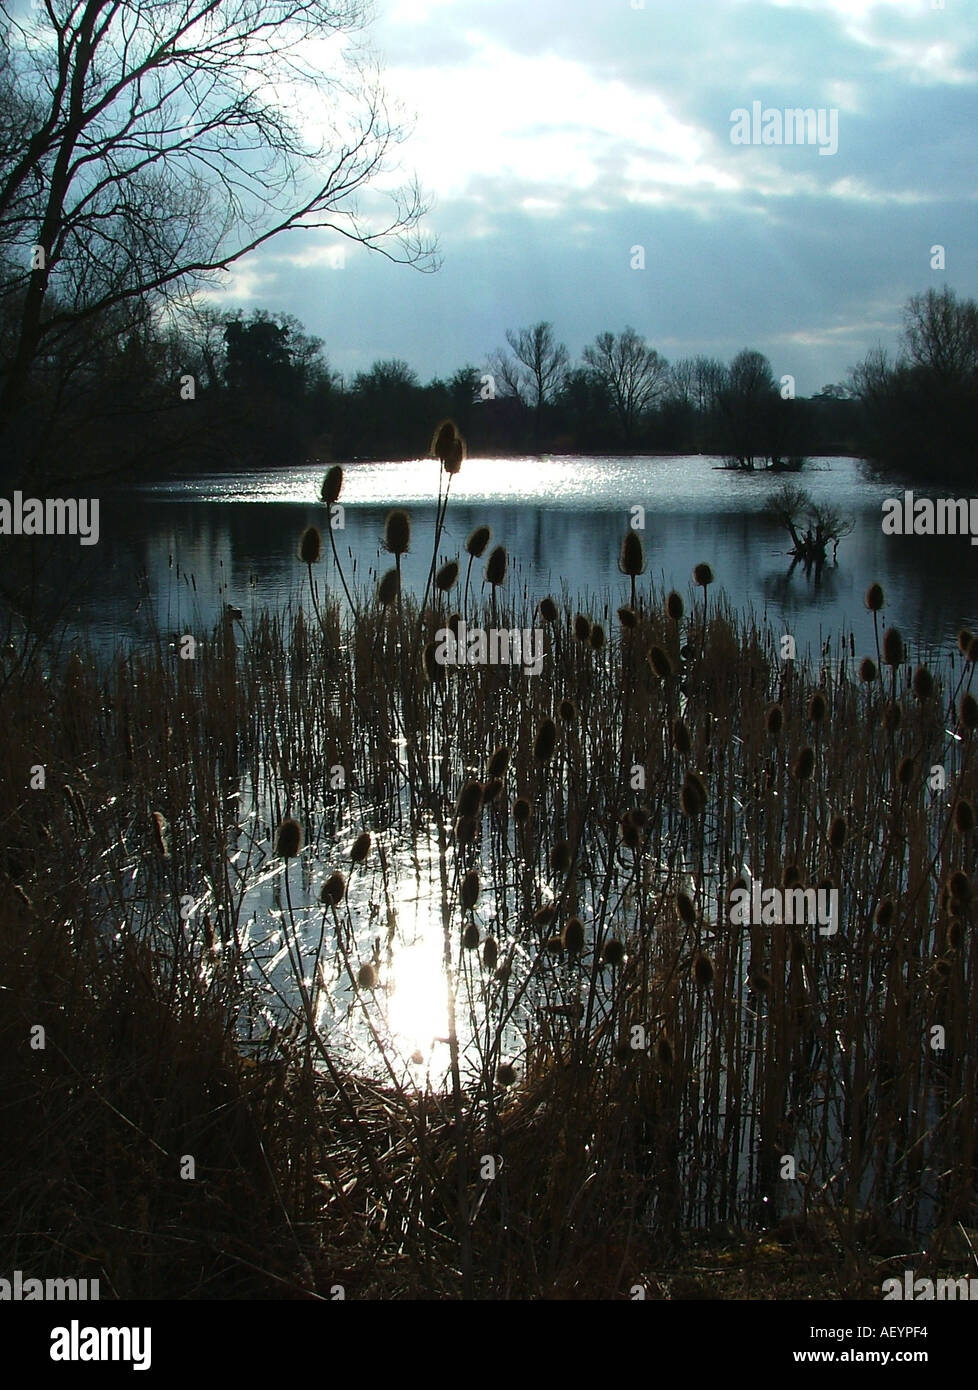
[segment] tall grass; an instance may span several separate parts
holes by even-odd
[[[18,1268],[62,1270],[68,1245],[120,1294],[292,1291],[485,1295],[621,1294],[694,1229],[768,1227],[785,1215],[818,1223],[852,1254],[873,1230],[937,1259],[976,1211],[975,707],[968,641],[933,671],[914,674],[888,631],[870,671],[844,637],[809,661],[782,661],[773,633],[731,612],[703,563],[685,603],[638,582],[645,558],[634,544],[617,559],[629,589],[607,605],[531,593],[512,566],[486,602],[461,595],[468,625],[545,629],[546,659],[539,679],[507,666],[437,667],[429,651],[457,596],[430,582],[444,556],[434,546],[426,600],[316,591],[313,623],[298,603],[238,627],[226,616],[189,661],[164,644],[102,664],[81,649],[57,671],[32,654],[11,677],[1,737],[0,1074],[22,1153],[4,1158],[1,1206]],[[409,894],[422,897],[428,931],[442,938],[448,1034],[411,1057],[389,1023],[401,947],[398,914]],[[732,924],[732,888],[753,883],[834,887],[840,895],[839,931]],[[303,847],[276,859],[274,843],[287,816],[301,826]],[[210,1264],[183,1257],[187,1230],[205,1234]],[[31,1024],[46,1026],[46,1050],[30,1051]],[[46,789],[27,789],[32,764],[45,765]],[[180,1179],[179,1159],[194,1154],[198,1177]]]

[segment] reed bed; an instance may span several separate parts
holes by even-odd
[[[225,615],[189,660],[167,641],[102,662],[80,646],[63,665],[9,653],[0,763],[1,1078],[8,1101],[2,1196],[11,1267],[63,1273],[68,1256],[119,1296],[334,1296],[626,1297],[695,1232],[815,1231],[847,1260],[839,1288],[865,1277],[866,1251],[945,1261],[976,1218],[975,701],[970,692],[978,646],[968,633],[933,670],[912,664],[874,586],[866,594],[879,623],[877,651],[862,654],[842,635],[812,659],[782,660],[778,635],[728,609],[708,564],[697,564],[685,595],[656,592],[634,533],[621,546],[617,600],[531,594],[494,538],[476,536],[458,557],[440,549],[449,486],[444,486],[425,595],[401,592],[400,558],[414,541],[406,514],[391,514],[375,581],[357,588],[306,532],[296,553],[304,587],[285,611]],[[419,897],[440,951],[446,1033],[408,1055],[388,1016],[407,896]],[[437,635],[460,616],[471,627],[543,630],[541,675],[510,665],[438,666]],[[838,891],[838,931],[732,921],[731,894],[753,884]],[[450,432],[438,433],[449,483],[462,458]],[[332,471],[323,490],[327,510],[343,485]],[[29,789],[33,765],[44,765],[45,788]]]

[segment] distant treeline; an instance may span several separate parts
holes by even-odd
[[[4,471],[16,477],[15,460],[30,461],[31,473],[54,478],[207,469],[257,469],[293,463],[413,457],[426,452],[435,421],[452,416],[475,454],[699,452],[720,455],[736,468],[798,468],[809,454],[864,454],[892,475],[969,477],[978,437],[978,307],[947,291],[916,296],[907,304],[901,353],[893,363],[878,349],[850,373],[848,383],[827,386],[811,398],[795,398],[791,378],[776,378],[766,356],[746,348],[727,363],[703,355],[669,363],[632,328],[600,334],[575,363],[548,322],[506,333],[507,345],[482,364],[464,364],[449,377],[422,383],[406,360],[382,360],[347,380],[330,367],[322,344],[291,316],[260,311],[228,314],[197,305],[163,325],[149,314],[117,326],[90,319],[59,339],[59,350],[35,364],[26,407],[20,411]]]

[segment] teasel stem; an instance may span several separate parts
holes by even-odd
[[[337,549],[332,522],[333,503],[327,503],[328,518],[328,528],[330,539],[331,549],[346,599],[355,620],[358,616],[357,609],[347,584]]]
[[[448,503],[453,475],[449,472],[443,498],[442,493],[441,468],[439,474],[439,496],[436,511],[436,524],[434,541],[428,575],[419,614],[419,634],[423,629],[425,608],[432,585],[437,564],[437,556]]]

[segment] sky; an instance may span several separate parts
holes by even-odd
[[[759,348],[803,396],[839,381],[877,344],[895,349],[906,299],[931,287],[978,298],[978,6],[963,0],[683,0],[376,0],[368,38],[382,65],[384,88],[411,123],[387,183],[416,174],[432,203],[423,227],[439,241],[441,268],[426,274],[352,245],[326,230],[286,235],[236,266],[223,291],[226,303],[293,313],[323,342],[330,364],[348,378],[380,358],[403,358],[426,380],[469,363],[482,370],[509,330],[549,320],[575,360],[599,332],[633,326],[669,361],[702,353],[728,360],[743,347]],[[783,112],[797,107],[821,113],[822,125],[786,143]]]

